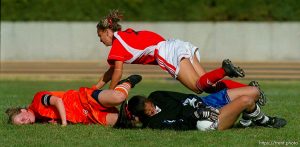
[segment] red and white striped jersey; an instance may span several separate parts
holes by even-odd
[[[114,38],[110,52],[107,60],[109,64],[113,64],[115,60],[116,61],[123,61],[124,63],[133,64],[157,64],[157,63],[154,57],[154,50],[156,49],[156,45],[160,42],[165,40],[164,38],[154,32],[142,30],[144,31],[134,31],[133,29],[129,28],[127,30],[123,31],[119,31],[114,33]]]

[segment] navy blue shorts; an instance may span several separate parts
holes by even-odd
[[[98,101],[98,97],[99,93],[103,90],[95,90],[92,92],[92,96],[91,94],[92,98],[94,98],[100,105],[99,99]]]
[[[224,89],[216,93],[211,94],[207,96],[201,98],[204,104],[208,106],[211,106],[218,109],[221,108],[230,102],[230,101],[229,97],[227,93],[227,89]]]

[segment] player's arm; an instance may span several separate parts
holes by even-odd
[[[170,101],[173,101],[175,103],[182,103],[186,100],[189,95],[190,94],[178,93],[180,92],[166,91],[155,91],[153,92],[147,97],[158,103],[162,105],[166,105],[170,103]]]
[[[163,129],[180,130],[188,130],[193,127],[189,124],[191,123],[182,119],[177,119],[169,120],[162,118],[156,118],[154,119],[150,119],[152,120],[148,123],[148,127],[154,129],[159,129],[163,130]]]
[[[115,61],[114,66],[113,73],[111,78],[111,82],[109,88],[110,89],[114,89],[116,87],[122,76],[123,70],[123,61]]]
[[[41,100],[43,105],[48,106],[54,106],[58,111],[61,118],[62,124],[62,126],[66,126],[67,125],[66,114],[65,107],[63,101],[60,97],[49,95],[51,94],[45,94],[47,95],[43,95],[42,100]]]
[[[113,72],[114,72],[114,68],[115,68],[113,64],[111,67],[110,65],[110,68],[105,72],[103,76],[100,77],[98,82],[95,86],[96,89],[101,89],[105,84],[111,80]]]

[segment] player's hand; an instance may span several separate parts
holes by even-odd
[[[205,108],[206,107],[203,103],[201,99],[197,99],[194,103],[194,108],[200,109],[201,108]]]
[[[67,126],[67,122],[62,122],[62,127],[63,127]]]
[[[184,105],[182,106],[188,106],[186,105],[192,106],[192,107],[197,109],[200,108],[206,107],[203,103],[201,99],[202,98],[200,98],[196,96],[192,96],[188,97],[188,98],[184,100],[182,104]]]
[[[194,116],[199,120],[203,120],[206,119],[211,121],[215,121],[218,120],[219,110],[212,107],[206,106],[207,107],[199,108],[194,112]]]
[[[92,85],[91,89],[94,90],[99,90],[99,89],[96,85]]]

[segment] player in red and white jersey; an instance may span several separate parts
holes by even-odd
[[[122,14],[117,10],[113,10],[112,12],[97,24],[97,32],[101,42],[108,46],[112,46],[107,60],[110,65],[110,67],[99,80],[96,86],[99,88],[103,87],[105,84],[111,80],[110,89],[114,88],[122,76],[123,66],[124,63],[129,64],[156,64],[166,71],[188,88],[196,93],[200,93],[204,91],[210,93],[218,91],[225,88],[232,88],[243,87],[247,85],[228,80],[224,81],[219,81],[226,76],[233,77],[244,77],[244,71],[238,67],[235,67],[230,60],[224,60],[221,67],[210,72],[206,72],[199,62],[200,57],[198,48],[190,43],[175,39],[171,40],[166,40],[158,34],[153,32],[144,30],[140,31],[136,31],[130,28],[123,31],[121,29],[121,25],[117,23],[121,20]]]
[[[164,38],[157,34],[153,32],[149,31],[136,31],[130,28],[129,28],[124,31],[118,31],[113,34],[114,36],[111,49],[108,58],[108,62],[113,65],[116,60],[124,62],[128,64],[157,64],[156,60],[155,62],[154,52],[157,47],[156,45],[161,42],[164,41]]]

